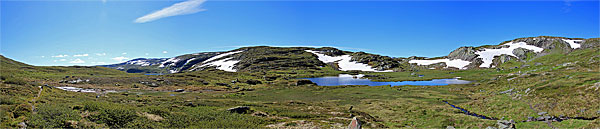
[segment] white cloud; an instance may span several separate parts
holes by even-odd
[[[165,51],[161,52],[164,53],[165,53],[165,54],[169,52]]]
[[[96,53],[97,56],[105,56],[107,54],[105,53]]]
[[[122,53],[122,55],[126,55],[128,53],[123,52],[125,53]]]
[[[66,59],[61,59],[58,61],[66,61]]]
[[[95,62],[98,64],[107,64],[104,62]]]
[[[89,54],[81,54],[77,55],[78,54],[72,56],[75,57],[80,57],[89,56]]]
[[[51,57],[57,58],[68,57],[68,55],[55,55],[57,56],[53,56]]]
[[[84,63],[86,62],[80,59],[75,59],[75,60],[68,62],[71,63]]]
[[[117,61],[122,62],[125,60],[129,59],[129,58],[121,56],[122,57],[116,57],[110,59]]]
[[[170,6],[154,12],[138,18],[133,22],[138,23],[143,23],[148,22],[167,17],[197,13],[198,12],[206,10],[199,7],[207,0],[189,0],[183,2],[177,3]]]
[[[149,55],[149,53],[145,53],[145,55]]]
[[[45,58],[45,56],[41,56],[41,58]]]

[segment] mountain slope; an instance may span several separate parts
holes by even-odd
[[[331,67],[334,69],[342,71],[361,71],[384,72],[414,70],[423,68],[432,69],[463,69],[486,68],[494,68],[505,62],[514,61],[525,61],[554,53],[560,53],[565,54],[576,50],[593,48],[600,46],[598,38],[587,39],[543,36],[538,37],[532,37],[520,38],[504,42],[497,45],[487,45],[476,47],[461,47],[451,52],[447,56],[431,58],[420,57],[396,58],[361,52],[355,52],[345,51],[329,47],[318,48],[300,47],[270,47],[266,46],[246,47],[224,52],[208,52],[183,55],[171,58],[146,59],[140,58],[117,64],[103,66],[133,73],[171,73],[215,69],[231,72],[243,71],[250,72],[276,70],[303,70],[307,69],[318,70],[322,67]]]
[[[553,53],[560,53],[565,54],[576,50],[593,48],[600,46],[597,38],[587,39],[573,38],[541,36],[535,37],[520,38],[504,42],[498,45],[488,45],[476,47],[461,47],[453,51],[448,56],[426,59],[427,58],[414,59],[409,62],[429,68],[438,68],[442,67],[447,68],[458,68],[462,69],[483,68],[493,68],[503,63],[513,60],[525,62],[530,59],[536,58]]]

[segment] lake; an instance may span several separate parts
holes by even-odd
[[[341,74],[337,76],[328,77],[306,78],[301,79],[306,79],[311,81],[315,83],[320,86],[329,86],[352,85],[357,85],[380,86],[384,85],[399,86],[406,85],[429,86],[437,86],[453,84],[467,84],[471,81],[461,80],[457,79],[459,78],[445,79],[436,79],[425,81],[404,81],[380,82],[372,81],[369,79],[362,77],[365,76],[361,74],[357,75]]]

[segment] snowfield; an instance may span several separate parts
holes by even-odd
[[[230,72],[236,72],[236,70],[232,68],[236,67],[234,66],[240,61],[238,60],[230,60],[233,58],[231,57],[219,60],[216,59],[218,59],[234,54],[239,53],[244,51],[236,51],[234,52],[230,52],[221,54],[210,58],[202,62],[203,64],[198,67],[216,66],[217,69]],[[216,61],[212,61],[214,60],[218,60]]]
[[[443,62],[446,64],[446,68],[451,67],[453,67],[461,69],[466,69],[466,66],[472,62],[462,60],[460,59],[456,59],[452,60],[448,59],[436,59],[434,60],[410,60],[409,63],[416,63],[419,65],[429,65]]]
[[[524,42],[522,42],[516,43],[511,42],[504,45],[502,46],[509,46],[508,48],[492,49],[485,49],[482,51],[478,51],[474,53],[480,56],[477,57],[483,59],[483,63],[478,67],[490,67],[490,66],[492,63],[494,56],[499,56],[503,54],[504,54],[516,57],[513,53],[513,50],[518,48],[522,48],[532,50],[537,53],[542,51],[545,49],[536,46],[530,45],[528,45]]]
[[[137,60],[135,61],[130,61],[125,64],[129,64],[136,65],[145,66],[150,66],[151,65],[150,62],[145,61],[147,60]]]
[[[221,54],[210,58],[202,62],[202,63],[206,63],[220,58],[230,55],[242,52],[243,51],[236,51],[234,52],[230,52]]]
[[[232,68],[236,65],[235,64],[239,62],[239,60],[232,60],[231,61],[232,57],[228,58],[227,58],[220,60],[215,61],[201,65],[200,67],[211,66],[217,66],[216,68],[220,70],[231,72],[236,72],[236,70]]]
[[[162,64],[158,67],[164,67],[173,65],[174,63],[179,61],[181,59],[179,59],[175,57],[173,58],[171,58],[161,63]],[[171,64],[166,65],[164,64],[169,63]]]
[[[579,44],[581,42],[584,40],[575,40],[561,39],[564,41],[568,43],[570,43],[568,44],[572,47],[570,48],[576,49],[581,47],[581,45]],[[580,42],[578,43],[576,43],[574,42]]]
[[[361,63],[351,61],[351,57],[352,58],[350,55],[346,55],[336,56],[334,57],[319,53],[317,51],[309,50],[304,50],[306,51],[314,54],[317,55],[319,60],[325,63],[330,63],[335,62],[338,64],[339,68],[342,71],[355,70],[365,71],[382,72],[392,72],[392,70],[379,71],[372,68],[369,65]]]

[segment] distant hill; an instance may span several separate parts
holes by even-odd
[[[587,39],[543,36],[533,37],[520,38],[504,42],[497,45],[487,45],[475,47],[470,46],[457,48],[446,56],[430,58],[422,57],[397,58],[372,54],[364,52],[355,52],[345,51],[330,47],[317,48],[301,47],[272,47],[266,46],[246,47],[224,52],[208,52],[183,55],[171,58],[158,58],[152,59],[140,58],[117,64],[107,65],[102,66],[132,73],[172,73],[193,71],[210,69],[214,68],[230,72],[245,71],[250,72],[257,71],[280,70],[309,69],[317,70],[322,67],[331,67],[337,70],[346,71],[366,71],[379,72],[402,71],[421,68],[434,69],[459,69],[492,68],[509,61],[525,61],[553,53],[561,53],[565,54],[576,50],[592,48],[600,46],[598,38]]]

